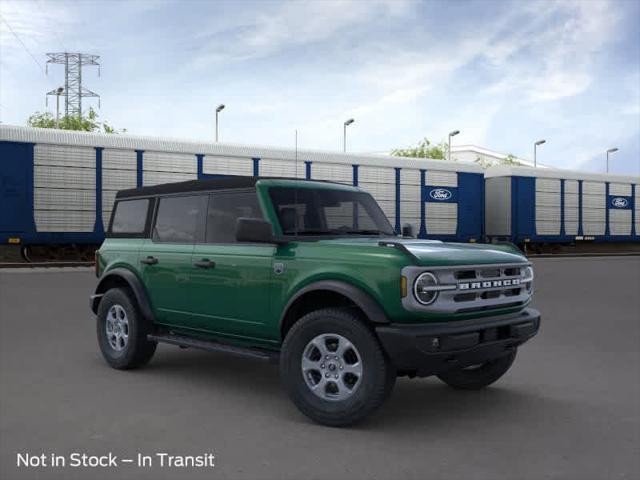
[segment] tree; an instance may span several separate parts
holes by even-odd
[[[424,139],[420,141],[416,147],[410,147],[406,149],[394,149],[391,153],[391,155],[404,157],[425,158],[441,160],[445,160],[447,157],[448,149],[448,145],[444,142],[434,145],[425,137]]]
[[[515,166],[522,165],[513,154],[509,154],[504,158],[496,161],[485,159],[478,156],[474,162],[478,164],[483,168],[488,168],[492,166],[499,165],[506,165]]]
[[[28,118],[27,123],[29,126],[39,128],[57,128],[67,130],[85,131],[89,132],[120,133],[125,133],[127,129],[117,130],[104,121],[99,121],[97,112],[91,107],[86,116],[80,117],[66,115],[60,118],[59,126],[56,126],[56,118],[49,112],[37,112],[33,114]]]
[[[508,154],[504,159],[500,161],[501,166],[502,165],[513,165],[517,166],[518,165],[522,165],[513,154]]]

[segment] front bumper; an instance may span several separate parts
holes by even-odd
[[[518,313],[454,322],[413,325],[390,324],[377,327],[376,331],[383,347],[400,374],[406,373],[411,375],[426,376],[437,374],[453,369],[479,364],[506,354],[525,342],[538,332],[540,323],[540,313],[532,308],[528,308]]]

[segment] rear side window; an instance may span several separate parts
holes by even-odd
[[[111,228],[111,233],[117,235],[141,235],[145,233],[150,200],[148,199],[138,199],[134,200],[118,201],[115,206]]]
[[[153,240],[157,242],[182,243],[192,243],[200,241],[203,235],[205,214],[207,206],[207,196],[203,195],[185,196],[160,198],[153,233]]]
[[[235,192],[215,193],[210,195],[207,220],[206,239],[206,243],[236,243],[236,225],[237,219],[241,217],[248,218],[263,218],[263,214],[259,205],[256,192]]]

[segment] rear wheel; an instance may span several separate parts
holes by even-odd
[[[283,343],[280,360],[280,370],[283,383],[293,402],[306,416],[319,423],[331,426],[347,426],[362,420],[378,409],[395,385],[396,373],[387,359],[375,335],[367,325],[347,310],[330,308],[315,311],[306,315],[291,328]]]
[[[510,353],[500,357],[481,364],[454,370],[439,374],[438,378],[448,385],[456,389],[471,390],[477,390],[486,387],[500,379],[509,369],[515,360],[517,350],[513,349]]]
[[[97,315],[97,332],[98,342],[103,356],[109,365],[117,369],[130,369],[139,367],[147,363],[152,357],[156,349],[157,343],[148,341],[147,336],[151,331],[151,324],[140,313],[134,300],[126,289],[115,288],[107,291],[100,302]]]

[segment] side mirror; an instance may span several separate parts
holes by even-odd
[[[272,228],[272,224],[269,222],[261,219],[251,218],[244,218],[242,217],[237,219],[236,226],[236,239],[238,242],[259,243],[282,243],[274,238]]]
[[[402,227],[402,229],[401,233],[403,237],[409,237],[413,238],[414,236],[413,226],[409,223],[405,223]]]

